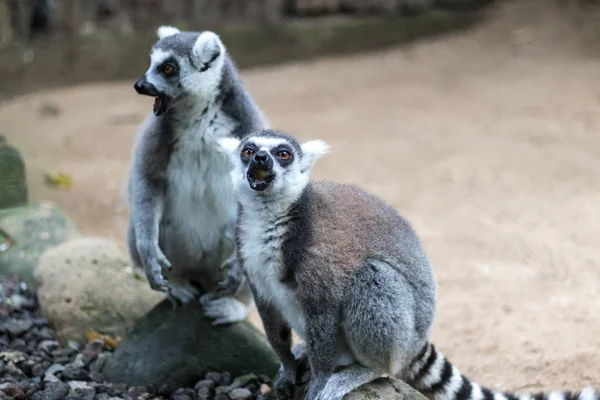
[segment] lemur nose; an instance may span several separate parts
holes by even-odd
[[[256,163],[261,164],[265,163],[267,161],[268,157],[267,153],[263,150],[261,150],[254,155],[254,159]]]

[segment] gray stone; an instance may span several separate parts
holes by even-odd
[[[27,285],[34,286],[34,273],[37,267],[40,257],[47,249],[58,245],[73,237],[78,235],[73,222],[65,216],[55,207],[47,202],[41,204],[0,210],[0,228],[13,239],[12,244],[5,250],[0,253],[0,274],[10,276],[19,276]],[[0,232],[0,248],[2,248],[3,239],[2,232]]]
[[[7,144],[3,136],[0,135],[0,209],[12,208],[27,204],[28,200],[28,193],[26,181],[25,164],[20,152],[15,148]]]
[[[77,381],[81,380],[82,381],[89,380],[90,378],[89,374],[85,369],[72,366],[67,366],[62,373],[64,379],[72,380]]]
[[[54,350],[55,350],[59,347],[59,343],[57,341],[51,340],[44,340],[38,344],[38,349],[39,349],[49,354]]]
[[[91,329],[106,334],[117,336],[123,335],[131,325],[164,298],[163,294],[150,289],[149,284],[132,269],[127,258],[113,241],[101,238],[87,237],[79,237],[46,251],[42,256],[35,274],[39,302],[42,313],[52,324],[59,340],[86,340],[86,332]],[[79,344],[73,347],[79,349]]]
[[[33,327],[33,322],[29,319],[12,319],[5,323],[5,328],[12,337],[18,337],[22,335]]]
[[[216,327],[208,320],[203,317],[201,307],[196,301],[174,309],[166,299],[135,324],[129,335],[125,336],[113,355],[107,362],[102,371],[107,380],[126,383],[130,385],[141,385],[151,383],[156,385],[167,384],[178,386],[192,386],[209,371],[229,371],[235,376],[253,373],[275,374],[279,367],[279,362],[264,336],[248,322],[244,322]]]
[[[63,382],[57,381],[59,382],[50,382],[45,384],[45,389],[42,391],[34,394],[33,400],[61,400],[65,398],[69,393],[70,389],[69,385]]]
[[[248,389],[244,388],[238,388],[233,390],[227,395],[233,400],[245,400],[251,397],[252,393]]]

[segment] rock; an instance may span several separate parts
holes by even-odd
[[[27,204],[28,200],[28,193],[26,181],[25,164],[20,152],[15,148],[7,144],[3,136],[0,135],[0,209],[12,208]]]
[[[85,369],[72,366],[68,366],[63,370],[62,374],[64,379],[78,381],[80,380],[83,381],[91,379],[89,374]]]
[[[103,375],[110,381],[124,382],[130,385],[140,385],[151,383],[158,385],[168,383],[180,387],[193,385],[208,372],[216,370],[228,371],[236,376],[251,373],[275,374],[279,367],[279,362],[264,336],[248,322],[244,322],[216,327],[202,316],[202,310],[199,302],[192,302],[174,310],[169,301],[164,300],[145,316],[136,322],[130,334],[126,336],[102,370]]]
[[[66,399],[67,400],[94,400],[96,394],[94,389],[90,387],[82,387],[78,388],[72,389],[69,395]]]
[[[12,337],[18,337],[22,335],[30,329],[32,328],[33,324],[30,319],[12,319],[5,323],[5,328]]]
[[[112,353],[107,352],[103,352],[98,355],[94,361],[93,360],[89,366],[90,373],[91,372],[100,372],[103,368],[106,362],[112,355]]]
[[[16,310],[20,310],[24,309],[29,310],[33,310],[36,306],[35,301],[32,299],[19,294],[15,294],[10,297],[9,301],[12,308]]]
[[[27,284],[33,286],[35,281],[34,276],[41,254],[50,248],[78,235],[73,223],[56,208],[48,203],[0,210],[0,226],[14,241],[8,249],[1,253],[0,262],[0,274],[8,276],[18,276]],[[2,234],[0,234],[0,247],[3,242]]]
[[[272,390],[270,386],[264,383],[262,384],[261,385],[259,391],[261,395],[265,396],[270,393],[272,392]]]
[[[195,396],[194,391],[191,389],[183,389],[183,388],[175,391],[171,396],[171,400],[194,400]]]
[[[42,340],[38,345],[38,349],[39,349],[49,354],[54,350],[55,350],[59,347],[59,343],[57,341],[51,340]]]
[[[26,396],[22,389],[17,385],[13,383],[6,383],[8,384],[4,384],[0,385],[0,390],[1,390],[10,398],[14,400],[25,400]]]
[[[198,382],[194,387],[198,400],[211,400],[214,396],[214,392],[215,382],[211,380],[206,379]]]
[[[244,387],[252,383],[258,383],[259,379],[257,375],[253,374],[248,374],[236,378],[231,385],[234,389],[237,388]]]
[[[221,375],[221,380],[220,378],[219,384],[223,386],[227,386],[231,384],[232,382],[232,377],[230,372],[228,370],[227,372],[223,372]]]
[[[244,388],[238,388],[233,390],[227,395],[233,400],[245,400],[251,397],[252,393],[248,389]]]
[[[89,237],[74,239],[44,253],[35,274],[38,287],[37,293],[42,313],[52,323],[60,340],[75,339],[83,340],[87,331],[91,329],[110,335],[122,335],[132,323],[146,313],[164,297],[161,293],[151,290],[147,282],[133,273],[127,258],[119,249],[115,243],[106,239]]]
[[[63,382],[57,381],[59,382],[52,382],[46,383],[44,390],[33,395],[33,400],[61,400],[65,398],[69,393],[70,389],[69,385]]]
[[[104,379],[103,375],[99,372],[98,372],[92,371],[94,372],[90,372],[90,379],[93,381],[100,383],[104,381]]]

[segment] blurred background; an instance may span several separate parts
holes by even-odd
[[[563,388],[575,389],[600,384],[600,3],[589,0],[444,0],[403,2],[391,0],[0,0],[0,133],[25,159],[29,201],[54,201],[83,234],[111,238],[124,248],[128,213],[122,197],[135,133],[154,101],[134,93],[133,84],[147,69],[149,51],[159,25],[172,24],[183,30],[216,30],[242,70],[242,77],[273,126],[305,139],[321,138],[332,144],[332,153],[317,164],[314,177],[356,183],[384,198],[408,218],[424,241],[439,280],[439,310],[432,339],[466,375],[494,388],[526,391]]]

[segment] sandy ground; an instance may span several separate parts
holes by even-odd
[[[244,72],[244,79],[276,127],[290,131],[303,139],[326,138],[334,151],[317,165],[314,176],[357,183],[386,199],[412,222],[425,243],[439,280],[439,309],[432,339],[464,373],[482,383],[497,388],[526,391],[600,385],[600,138],[600,59],[590,56],[555,13],[515,2],[499,11],[490,22],[469,32],[390,51]],[[133,136],[153,100],[135,95],[131,82],[81,87],[27,96],[0,108],[0,131],[25,153],[32,200],[53,200],[63,207],[85,234],[109,236],[123,244],[128,218],[120,197],[129,162]],[[49,188],[43,183],[44,171],[61,170],[73,176],[74,186],[65,192]],[[54,117],[39,113],[44,104],[55,104],[63,111]]]

